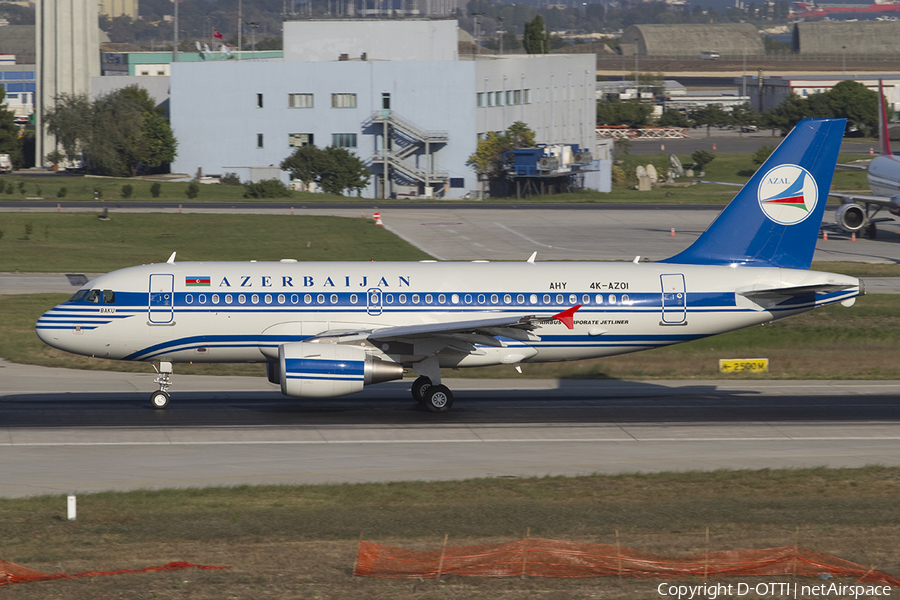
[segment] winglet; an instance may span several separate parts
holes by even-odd
[[[167,261],[167,263],[171,263],[170,264],[175,262],[175,258],[177,251],[175,252],[173,252]]]
[[[527,261],[529,263],[534,264],[537,255],[537,251],[535,251],[529,258]]]
[[[577,310],[581,308],[582,304],[578,304],[551,317],[557,320],[564,324],[570,330],[574,328],[574,315]]]

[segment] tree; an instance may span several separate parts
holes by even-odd
[[[290,173],[292,178],[301,180],[307,185],[315,182],[323,192],[338,195],[343,194],[344,190],[355,191],[360,195],[362,190],[368,183],[371,173],[362,161],[346,149],[333,146],[323,149],[311,145],[297,148],[292,155],[281,162],[280,168]]]
[[[546,31],[544,19],[539,14],[530,21],[526,23],[524,28],[523,43],[526,53],[531,54],[545,54],[549,52],[550,46],[550,42],[549,35]]]
[[[44,113],[43,118],[49,133],[55,137],[58,144],[68,160],[74,161],[80,157],[85,145],[89,142],[92,131],[91,115],[92,111],[91,104],[87,95],[71,95],[63,93],[55,98],[55,106]]]
[[[660,126],[685,128],[690,127],[690,123],[685,115],[680,112],[680,111],[672,109],[666,109],[659,118],[658,123]]]
[[[142,171],[161,166],[175,159],[177,144],[168,121],[144,88],[134,85],[98,97],[94,102],[90,102],[86,95],[72,96],[64,94],[56,97],[56,107],[46,112],[44,117],[49,133],[54,134],[71,162],[83,156],[87,172],[94,174],[117,176],[133,176]]]
[[[653,105],[645,104],[635,100],[622,101],[616,98],[606,101],[596,102],[597,123],[607,125],[626,125],[630,127],[640,127],[647,124],[653,111]]]
[[[484,139],[479,140],[475,153],[469,157],[466,164],[473,167],[478,174],[490,178],[501,178],[505,176],[503,160],[503,153],[518,148],[527,148],[535,146],[535,134],[525,123],[518,121],[510,126],[503,134],[488,132]]]
[[[718,105],[708,105],[694,111],[690,114],[690,118],[695,127],[706,125],[707,129],[707,138],[710,134],[710,127],[715,126],[720,127],[730,125],[733,121],[731,115]]]
[[[706,165],[710,163],[715,159],[715,155],[708,151],[704,150],[697,150],[691,154],[691,157],[694,162],[696,169],[702,171]]]
[[[5,89],[0,85],[0,154],[9,154],[11,161],[15,167],[21,167],[23,162],[22,157],[22,146],[19,136],[19,128],[15,121],[15,114],[7,108],[5,104]]]
[[[876,135],[878,127],[878,94],[856,81],[846,80],[837,84],[830,90],[803,98],[793,94],[767,114],[767,118],[772,127],[780,128],[786,135],[802,118],[846,118],[848,131],[854,129],[866,131],[871,135]]]

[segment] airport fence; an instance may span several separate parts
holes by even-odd
[[[786,575],[829,578],[854,578],[859,582],[900,588],[900,580],[875,569],[798,546],[791,546],[762,549],[706,552],[683,557],[666,557],[615,545],[553,540],[528,537],[502,544],[453,546],[421,551],[403,549],[361,540],[354,575],[387,578],[438,578],[444,575],[495,577],[531,576],[540,577],[605,577],[654,578]]]

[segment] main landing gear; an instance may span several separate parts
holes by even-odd
[[[160,362],[158,369],[154,364],[154,368],[157,370],[158,376],[153,382],[159,384],[159,390],[152,393],[150,397],[151,405],[154,409],[164,409],[169,405],[170,397],[168,390],[171,385],[171,378],[173,371],[173,367],[171,362]]]
[[[432,412],[437,413],[447,412],[452,407],[453,401],[453,394],[445,385],[433,385],[431,379],[425,376],[420,376],[415,381],[412,386],[411,392],[414,399]]]

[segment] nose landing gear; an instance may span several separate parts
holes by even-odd
[[[171,362],[164,362],[160,361],[158,368],[155,364],[154,369],[158,372],[158,377],[153,381],[159,385],[159,390],[152,393],[150,397],[151,405],[154,409],[164,409],[169,405],[170,397],[168,390],[171,385],[171,377],[173,373],[173,367]]]

